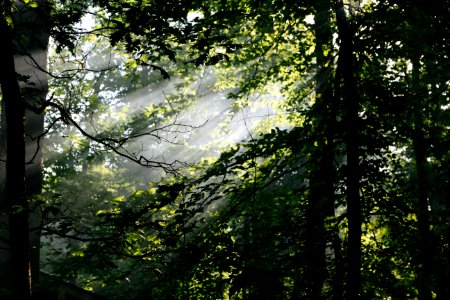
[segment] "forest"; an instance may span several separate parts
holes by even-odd
[[[421,0],[189,0],[0,0],[0,109],[0,300],[36,300],[253,299],[258,300],[295,299],[318,300],[388,299],[449,300],[450,292],[450,0]]]

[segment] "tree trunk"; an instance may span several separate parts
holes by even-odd
[[[10,26],[5,18],[1,19],[1,35],[3,39],[3,45],[1,49],[1,84],[4,108],[2,115],[2,134],[6,135],[6,165],[4,174],[5,190],[1,208],[9,214],[8,228],[9,233],[1,235],[8,249],[2,253],[1,270],[2,288],[11,291],[14,299],[29,299],[31,294],[31,283],[32,275],[38,276],[39,268],[40,231],[36,230],[30,233],[29,227],[38,227],[40,220],[38,216],[30,212],[33,197],[40,193],[42,182],[41,149],[41,138],[44,122],[44,116],[35,114],[25,110],[25,103],[38,107],[45,99],[47,91],[47,77],[45,72],[40,71],[36,64],[46,69],[47,58],[49,11],[47,1],[37,1],[39,5],[35,8],[31,8],[21,2],[16,1],[12,9],[10,1],[2,1],[1,11],[12,19],[15,26]],[[27,80],[20,79],[17,74],[28,76]]]
[[[413,144],[416,166],[416,171],[418,206],[418,223],[420,238],[419,254],[420,261],[417,280],[418,280],[418,284],[419,300],[431,300],[432,298],[430,286],[433,280],[431,270],[432,251],[431,250],[432,247],[430,235],[430,227],[428,207],[428,197],[425,170],[426,158],[424,148],[423,134],[420,128],[415,128],[413,135]],[[420,126],[420,120],[415,126]],[[420,118],[416,118],[417,121]]]
[[[422,104],[420,99],[413,99],[413,113],[414,119],[412,140],[414,153],[416,177],[417,197],[417,207],[418,225],[420,237],[419,256],[419,267],[417,279],[417,284],[419,295],[418,300],[432,300],[431,288],[433,280],[432,267],[432,249],[433,247],[431,238],[429,214],[428,188],[426,170],[426,153],[424,135],[423,129],[424,125],[422,113]],[[419,60],[414,58],[412,74],[414,87],[420,86]]]
[[[28,207],[25,192],[25,141],[24,137],[25,133],[24,123],[25,113],[24,103],[21,95],[14,62],[13,43],[11,28],[4,17],[0,21],[0,32],[3,39],[3,44],[0,48],[1,78],[1,86],[3,99],[5,107],[5,111],[7,143],[6,178],[5,203],[5,209],[9,215],[9,248],[11,252],[11,261],[8,269],[12,283],[12,294],[15,299],[30,299],[31,291],[31,283],[29,259],[28,216]],[[1,10],[3,16],[7,16],[13,11],[9,1],[3,0]]]
[[[310,196],[307,210],[305,240],[306,247],[305,252],[305,273],[304,280],[307,299],[322,299],[322,288],[327,276],[326,253],[327,231],[324,219],[328,216],[334,216],[334,191],[335,173],[333,161],[334,157],[334,148],[335,108],[333,95],[331,87],[332,73],[330,69],[331,58],[324,53],[331,53],[332,44],[330,3],[326,0],[314,1],[315,15],[315,46],[316,68],[317,72],[315,78],[316,90],[316,100],[313,110],[313,130],[315,147],[311,145],[313,149],[310,179]]]
[[[49,4],[47,0],[35,1],[39,4],[37,8],[31,8],[16,1],[16,12],[14,16],[16,26],[15,37],[15,58],[16,72],[29,77],[29,84],[25,83],[21,84],[23,100],[29,105],[37,108],[41,106],[45,100],[48,92],[47,63],[47,58],[49,38],[50,8]],[[42,155],[44,124],[44,112],[37,114],[26,108],[25,113],[26,124],[25,131],[26,155],[25,159],[26,167],[26,186],[30,212],[29,218],[30,232],[30,249],[31,269],[34,280],[38,280],[39,270],[40,242],[40,233],[41,217],[36,206],[36,201],[37,197],[41,192],[43,180],[42,169]]]
[[[6,197],[5,193],[6,183],[6,128],[4,96],[3,98],[2,96],[1,105],[0,151],[0,225],[0,298],[6,291],[10,290],[11,282],[6,270],[10,269],[9,268],[10,259],[9,240],[8,219],[8,215],[6,211]]]
[[[346,153],[347,159],[346,174],[348,234],[347,249],[347,273],[345,293],[345,299],[360,299],[361,277],[361,227],[362,223],[360,198],[359,191],[359,177],[358,124],[358,103],[355,78],[353,74],[355,73],[353,47],[353,35],[347,19],[344,6],[342,1],[338,1],[336,9],[336,17],[340,41],[339,62],[342,73],[343,85],[344,120]]]

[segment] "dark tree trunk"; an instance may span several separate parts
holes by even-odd
[[[419,256],[419,267],[417,279],[417,284],[419,295],[419,300],[432,300],[431,288],[433,280],[432,267],[432,252],[433,247],[431,238],[429,214],[428,188],[426,170],[426,148],[423,129],[424,125],[422,113],[423,113],[421,99],[413,99],[413,113],[414,119],[412,140],[414,153],[416,177],[418,225],[420,237]],[[412,78],[413,77],[414,88],[420,86],[419,64],[419,60],[415,59],[413,62]]]
[[[3,271],[9,269],[10,258],[9,241],[8,218],[6,211],[5,195],[6,181],[6,126],[5,113],[4,96],[1,101],[1,112],[0,145],[0,213],[0,270],[4,270],[0,272],[0,290],[6,290],[10,288],[10,284],[9,277],[6,271]],[[0,295],[2,294],[0,291]]]
[[[316,78],[316,101],[313,111],[312,119],[314,126],[313,130],[315,147],[311,145],[313,149],[310,179],[310,196],[307,210],[305,240],[305,274],[304,278],[306,291],[305,292],[308,299],[320,299],[322,295],[322,287],[328,276],[326,261],[326,253],[327,231],[324,219],[328,216],[334,216],[334,191],[335,173],[333,161],[334,157],[334,148],[335,108],[333,104],[334,100],[331,85],[331,55],[326,57],[324,53],[331,53],[332,44],[330,3],[326,0],[314,1],[315,15],[315,36]]]
[[[424,143],[423,134],[420,128],[414,128],[413,139],[413,144],[416,166],[416,171],[418,206],[418,224],[420,236],[420,244],[419,249],[420,253],[419,257],[420,261],[418,273],[418,284],[419,300],[431,300],[432,298],[431,292],[432,278],[431,266],[432,254],[432,247],[430,235],[430,227],[428,207],[428,197],[425,170],[426,158],[424,148]],[[420,118],[416,118],[417,123],[416,126],[420,126]]]
[[[345,293],[345,299],[356,299],[360,298],[361,279],[361,228],[362,223],[360,198],[359,191],[359,175],[358,124],[358,101],[356,89],[356,81],[354,77],[355,71],[353,48],[353,35],[348,21],[342,1],[338,1],[336,9],[336,16],[339,36],[340,40],[339,63],[342,74],[343,86],[344,122],[346,153],[347,164],[346,167],[346,174],[348,234],[347,249],[347,273]]]
[[[25,116],[25,106],[21,95],[14,62],[13,41],[12,33],[8,24],[3,16],[0,21],[0,35],[2,36],[3,44],[0,48],[0,57],[1,71],[0,80],[5,109],[7,145],[5,208],[9,215],[9,240],[11,255],[11,262],[9,266],[12,284],[12,294],[15,299],[30,299],[31,291],[31,283],[29,259],[28,214],[28,207],[25,189],[25,130],[24,126]],[[5,0],[1,4],[1,9],[2,15],[8,16],[12,12],[11,3]]]
[[[6,136],[6,155],[6,165],[2,180],[5,185],[2,209],[9,214],[8,226],[9,230],[8,234],[1,235],[9,240],[3,240],[8,251],[2,253],[1,269],[2,287],[12,291],[13,299],[28,299],[31,294],[31,279],[39,274],[39,262],[40,234],[39,230],[30,230],[30,226],[37,229],[41,219],[31,210],[34,197],[40,193],[42,184],[42,166],[41,161],[42,137],[44,122],[44,115],[37,115],[25,109],[25,103],[38,107],[45,99],[47,91],[47,74],[38,68],[46,69],[48,40],[49,7],[46,1],[37,1],[40,5],[36,8],[31,8],[16,0],[13,9],[9,1],[2,1],[2,11],[14,21],[14,27],[9,26],[3,17],[1,21],[1,35],[3,39],[3,44],[1,48],[1,85],[3,97],[2,126],[2,135]],[[28,81],[19,80],[17,74],[28,76]]]

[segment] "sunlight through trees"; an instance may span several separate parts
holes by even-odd
[[[2,39],[0,70],[1,100],[0,144],[0,299],[268,299],[449,299],[450,262],[449,229],[450,101],[448,2],[319,0],[294,2],[281,0],[208,1],[1,0],[0,35]]]

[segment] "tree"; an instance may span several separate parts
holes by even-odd
[[[5,185],[4,211],[9,213],[9,235],[11,260],[6,269],[11,271],[12,276],[1,282],[6,283],[13,282],[13,293],[16,298],[28,298],[31,290],[29,274],[30,262],[30,254],[33,258],[33,275],[38,274],[35,270],[39,254],[39,241],[36,233],[32,233],[31,246],[28,234],[28,201],[41,192],[41,141],[43,130],[43,115],[39,116],[29,110],[25,111],[25,106],[39,106],[45,99],[47,87],[47,81],[44,73],[31,67],[35,64],[45,68],[49,26],[46,22],[49,7],[45,1],[41,2],[36,6],[18,2],[14,7],[18,12],[13,15],[12,3],[5,0],[2,4],[2,34],[5,38],[6,47],[3,54],[5,58],[5,73],[1,83],[4,107],[5,126],[1,129],[6,131],[6,162]],[[18,26],[12,30],[13,23]]]
[[[15,285],[14,289],[15,297],[23,297],[26,299],[30,297],[31,287],[29,286],[28,231],[28,223],[27,204],[25,199],[25,168],[24,164],[25,158],[24,126],[23,123],[25,110],[15,71],[13,51],[13,41],[9,26],[5,17],[3,17],[0,24],[1,28],[2,36],[6,37],[6,46],[2,48],[2,56],[5,57],[2,76],[2,95],[4,99],[6,119],[7,139],[6,193],[6,207],[10,213],[9,222],[9,226],[14,228],[15,232],[10,233],[10,244],[14,266],[13,278]],[[11,11],[10,4],[3,0],[2,5],[2,16]],[[18,138],[14,139],[12,135],[18,132]],[[27,236],[22,240],[17,238]],[[13,270],[12,266],[8,267]]]

